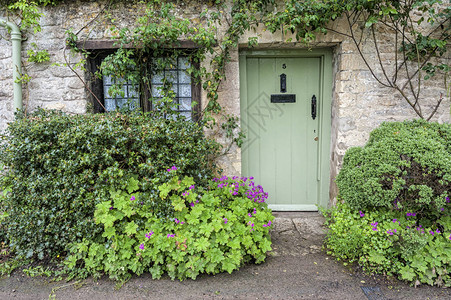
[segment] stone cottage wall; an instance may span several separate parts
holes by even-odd
[[[23,87],[24,105],[29,112],[39,107],[57,109],[76,114],[84,113],[89,109],[88,92],[80,78],[85,79],[84,71],[78,68],[75,73],[65,66],[56,66],[52,63],[64,64],[68,63],[72,66],[80,61],[80,56],[71,54],[65,45],[66,30],[72,28],[74,33],[80,31],[80,39],[100,40],[110,38],[109,24],[102,14],[106,1],[64,1],[61,5],[46,8],[41,20],[42,32],[30,36],[23,43],[22,55],[25,69],[32,79]],[[365,66],[351,40],[337,34],[331,33],[321,37],[309,47],[328,47],[333,49],[333,76],[331,138],[330,160],[331,172],[331,200],[337,194],[332,180],[338,172],[345,151],[350,147],[364,145],[370,131],[385,121],[396,121],[417,118],[408,104],[390,89],[382,87],[372,76]],[[7,31],[0,27],[0,130],[5,129],[8,122],[13,121],[12,92],[11,42],[5,39],[8,35]],[[232,59],[227,68],[227,79],[222,85],[219,91],[220,101],[227,112],[239,116],[240,110],[238,48],[232,52]],[[281,33],[273,34],[258,29],[257,33],[250,33],[240,39],[240,49],[247,48],[247,37],[258,36],[259,44],[258,48],[282,49],[305,48],[303,44],[287,42],[289,37]],[[136,17],[143,11],[143,7],[129,4],[124,4],[111,9],[118,23],[122,26],[132,26]],[[231,152],[219,159],[224,171],[228,175],[241,173],[241,155],[239,147],[232,147]],[[50,53],[51,61],[43,64],[26,63],[26,52],[33,42],[40,48],[45,49]],[[187,16],[197,23],[197,14],[209,6],[203,1],[184,1],[179,10],[179,14]],[[433,120],[440,122],[450,122],[450,98],[446,97]],[[424,95],[431,104],[443,92],[438,82],[431,81]],[[381,39],[386,41],[381,48],[382,56],[386,62],[393,60],[392,50],[384,32],[379,32]],[[374,64],[375,55],[373,47],[370,42],[366,42],[364,49],[369,61]],[[335,29],[340,29],[345,25],[342,19],[332,24]],[[217,140],[226,144],[226,139],[217,133]],[[206,98],[203,93],[202,101]]]

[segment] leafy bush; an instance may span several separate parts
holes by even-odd
[[[413,121],[385,123],[371,133],[368,143],[363,147],[352,148],[347,151],[343,161],[343,166],[336,180],[339,190],[340,198],[353,208],[359,210],[375,207],[391,208],[395,206],[400,209],[414,210],[423,215],[436,215],[437,210],[445,206],[445,197],[450,196],[451,186],[451,124],[428,123],[422,120]]]
[[[264,201],[267,197],[262,188],[246,178],[236,178],[230,179],[226,177],[212,181],[207,190],[195,185],[192,177],[185,177],[181,180],[175,175],[178,171],[174,167],[168,170],[173,178],[159,186],[159,197],[170,202],[176,211],[173,217],[159,217],[144,201],[145,195],[137,191],[138,181],[131,178],[125,190],[111,190],[111,200],[100,203],[96,206],[95,217],[97,223],[102,225],[103,233],[93,239],[86,238],[82,242],[73,244],[65,263],[68,271],[73,276],[101,275],[106,274],[112,279],[127,280],[133,273],[139,275],[145,272],[150,272],[153,278],[160,278],[165,271],[172,279],[196,278],[201,273],[214,274],[225,271],[230,273],[246,262],[253,261],[259,263],[264,261],[267,251],[271,250],[269,231],[274,217]]]
[[[451,287],[450,271],[451,251],[451,206],[450,202],[451,180],[451,125],[432,123],[418,120],[393,123],[385,123],[371,133],[368,143],[363,147],[349,149],[344,157],[342,169],[337,177],[340,201],[337,206],[326,213],[327,223],[330,229],[326,241],[328,252],[339,259],[357,263],[369,272],[393,275],[412,282]]]
[[[439,212],[440,216],[434,224],[428,226],[421,223],[419,216],[416,212],[406,212],[381,208],[364,211],[358,211],[351,208],[345,203],[340,203],[335,207],[325,213],[326,219],[326,225],[329,229],[326,240],[327,253],[346,263],[357,263],[367,272],[394,276],[417,284],[424,283],[432,285],[451,287],[451,205],[448,197],[446,208]]]
[[[69,116],[60,112],[39,110],[31,115],[18,115],[15,122],[11,123],[0,147],[0,163],[4,164],[7,170],[2,186],[10,186],[11,190],[2,200],[2,212],[8,215],[3,221],[2,228],[6,227],[7,237],[16,254],[41,259],[47,256],[55,256],[63,251],[67,244],[92,237],[101,230],[94,222],[94,213],[96,205],[108,199],[110,188],[121,189],[134,176],[141,178],[137,187],[144,196],[146,206],[152,209],[156,215],[167,216],[173,213],[170,203],[158,197],[157,186],[167,179],[167,167],[177,164],[180,174],[193,177],[201,185],[206,185],[217,169],[213,161],[218,149],[217,143],[204,137],[202,128],[195,123],[177,119],[160,119],[137,113],[123,114],[118,113]]]

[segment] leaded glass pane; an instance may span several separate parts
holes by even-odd
[[[190,67],[191,66],[190,62],[189,62],[187,57],[180,57],[178,63],[178,69],[186,69]]]
[[[191,111],[187,112],[182,112],[181,115],[185,117],[187,120],[191,120],[192,119],[191,112]]]
[[[174,84],[177,83],[177,71],[166,71],[165,74],[165,78],[166,78],[168,82],[170,82]]]
[[[106,97],[105,102],[105,107],[106,111],[114,111],[116,109],[116,105],[115,100],[111,99],[107,99]]]
[[[152,96],[156,98],[162,97],[162,93],[161,88],[162,90],[162,85],[153,85],[152,88]]]
[[[138,86],[132,84],[122,79],[115,79],[110,76],[104,76],[103,81],[104,99],[105,107],[106,111],[113,111],[124,106],[129,102],[129,109],[134,109],[139,106],[139,93]],[[122,85],[121,89],[124,95],[120,94],[113,97],[109,91],[114,83],[121,83]]]
[[[191,98],[187,98],[187,99],[182,98],[181,100],[180,98],[180,110],[191,110]]]
[[[180,97],[191,97],[191,85],[181,85],[179,86],[180,92]]]
[[[179,71],[179,77],[180,75],[179,82],[180,83],[190,84],[191,82],[191,78],[189,74],[185,71]]]
[[[152,76],[152,78],[151,83],[156,84],[161,84],[163,81],[164,76],[163,72],[156,74]]]

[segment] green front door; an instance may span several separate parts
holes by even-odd
[[[268,202],[273,209],[280,210],[316,210],[319,203],[320,187],[320,140],[321,116],[320,112],[322,97],[322,57],[293,57],[267,56],[247,56],[241,60],[241,68],[245,68],[245,72],[241,72],[241,80],[245,87],[241,94],[242,127],[247,137],[242,149],[242,172],[244,176],[253,176],[256,182],[262,185],[265,191],[269,193]]]

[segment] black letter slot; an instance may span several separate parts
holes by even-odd
[[[286,84],[286,74],[281,74],[280,77],[280,92],[282,93],[286,93],[287,89]]]

